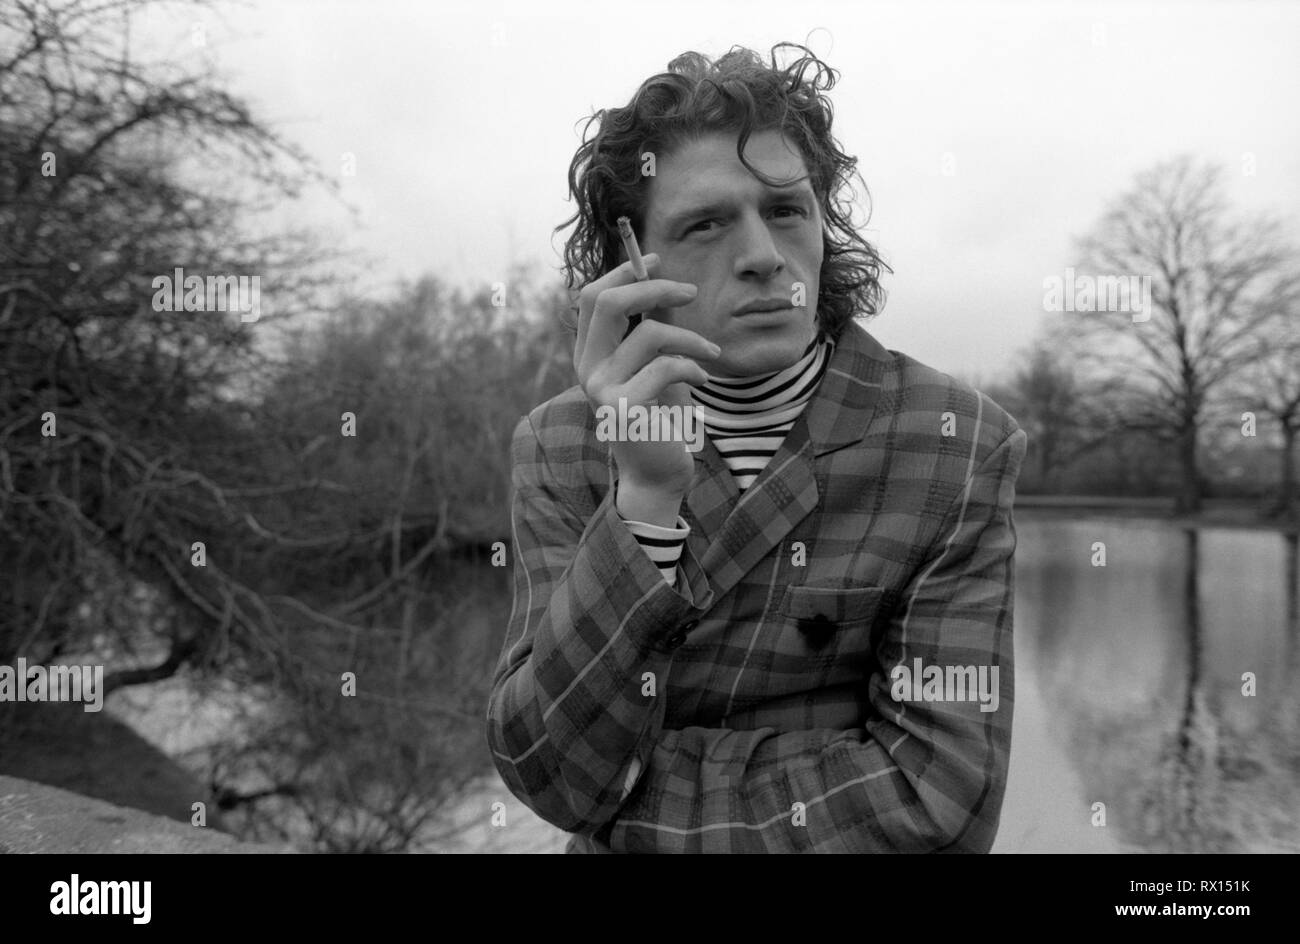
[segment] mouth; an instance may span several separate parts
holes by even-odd
[[[739,318],[758,318],[764,316],[783,315],[789,313],[792,309],[791,305],[779,302],[769,302],[744,306],[732,316]]]

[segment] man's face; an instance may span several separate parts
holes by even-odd
[[[752,175],[736,156],[737,134],[712,133],[657,158],[656,175],[650,179],[643,251],[660,254],[659,277],[697,284],[699,294],[688,304],[654,312],[655,319],[691,329],[722,347],[721,357],[703,366],[714,376],[739,377],[778,370],[795,362],[815,335],[815,317],[823,250],[821,213],[798,148],[776,130],[753,133],[746,145],[745,158],[769,179],[790,184],[772,188]],[[786,307],[776,311],[736,314],[743,305],[779,298]],[[796,298],[797,284],[802,283],[802,299]]]

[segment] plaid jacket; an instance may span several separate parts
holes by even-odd
[[[1013,496],[1027,438],[1010,416],[979,392],[882,345],[855,322],[841,334],[820,388],[764,471],[740,500],[733,477],[710,442],[696,456],[696,476],[681,513],[692,528],[672,588],[615,511],[613,483],[617,469],[607,445],[596,439],[594,412],[577,386],[539,406],[517,424],[512,443],[513,609],[489,700],[487,734],[495,765],[511,791],[546,820],[574,834],[567,851],[988,851],[995,837],[1008,769],[1013,698]],[[916,698],[922,682],[896,690],[891,672],[897,667],[998,666],[998,708],[989,712],[974,700]],[[629,795],[623,787],[635,757],[642,767]]]

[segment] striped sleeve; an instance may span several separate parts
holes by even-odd
[[[677,566],[687,537],[690,531],[689,525],[679,516],[675,527],[670,528],[639,521],[624,519],[619,515],[637,541],[649,556],[670,586],[675,586]]]

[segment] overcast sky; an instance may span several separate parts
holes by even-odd
[[[886,311],[868,327],[888,346],[978,382],[998,376],[1043,322],[1043,280],[1072,263],[1071,246],[1141,169],[1185,151],[1225,165],[1229,197],[1244,210],[1270,210],[1297,223],[1300,211],[1300,3],[907,3],[625,2],[446,3],[399,0],[264,0],[149,28],[156,38],[188,47],[194,19],[202,19],[207,53],[261,114],[335,173],[347,151],[356,156],[356,176],[341,179],[361,226],[349,225],[339,204],[323,197],[309,207],[310,218],[374,258],[371,277],[389,283],[429,271],[464,285],[502,280],[510,258],[533,259],[555,270],[561,240],[551,230],[569,215],[565,172],[579,140],[577,123],[595,108],[625,104],[639,83],[688,48],[715,55],[738,43],[765,51],[781,40],[804,42],[842,75],[832,94],[837,138],[856,157],[872,197],[873,215],[865,233],[893,268]]]

